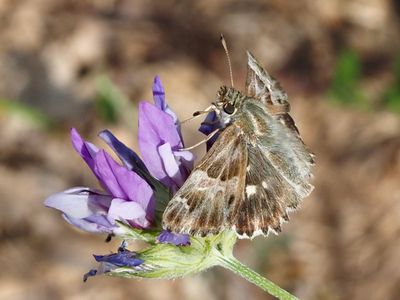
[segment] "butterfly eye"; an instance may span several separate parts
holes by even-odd
[[[233,114],[235,111],[235,106],[229,103],[226,103],[223,107],[224,112],[228,114]]]

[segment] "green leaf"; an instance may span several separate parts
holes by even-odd
[[[329,94],[332,100],[340,104],[365,107],[367,103],[365,98],[359,86],[359,82],[361,77],[362,68],[359,56],[354,50],[346,49],[339,54],[333,75],[331,86],[329,90]]]
[[[34,108],[19,101],[15,100],[4,99],[0,99],[0,112],[12,116],[20,117],[20,118],[29,123],[44,129],[50,129],[55,126],[55,122],[48,116],[42,112]]]
[[[394,62],[393,70],[394,72],[394,77],[395,77],[393,82],[384,93],[383,97],[383,101],[386,108],[394,112],[400,113],[400,53],[396,58]]]
[[[97,79],[97,89],[95,99],[96,108],[99,115],[105,122],[113,124],[118,123],[120,116],[123,112],[127,102],[128,102],[121,92],[119,90],[112,82],[107,76],[102,76]]]

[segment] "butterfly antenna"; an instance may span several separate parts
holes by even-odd
[[[227,58],[229,69],[231,84],[232,88],[234,87],[233,78],[232,68],[231,63],[230,57],[226,42],[223,35],[222,33],[220,38],[222,45],[225,51]]]

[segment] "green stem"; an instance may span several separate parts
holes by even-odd
[[[281,300],[299,300],[298,298],[292,295],[275,284],[262,276],[245,265],[232,256],[230,257],[218,256],[219,265],[225,268],[230,270],[245,279],[254,284],[265,291]]]

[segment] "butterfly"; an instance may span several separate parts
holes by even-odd
[[[234,230],[240,238],[253,238],[259,235],[266,235],[270,232],[279,233],[283,222],[289,220],[288,212],[297,208],[304,197],[308,196],[314,188],[310,183],[311,168],[314,163],[314,156],[307,149],[292,118],[289,114],[290,108],[287,95],[278,82],[264,70],[251,53],[247,52],[248,57],[246,85],[244,93],[231,87],[221,86],[214,107],[221,129],[218,137],[210,149],[191,173],[186,181],[169,202],[163,215],[163,227],[173,232],[204,236],[218,233],[224,230]]]

